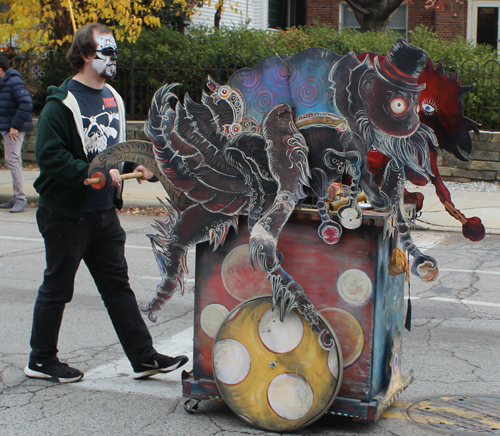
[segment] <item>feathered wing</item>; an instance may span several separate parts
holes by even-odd
[[[207,106],[196,104],[187,96],[185,106],[179,103],[174,111],[171,107],[171,102],[178,99],[171,91],[174,84],[161,87],[155,95],[145,127],[145,131],[153,143],[158,164],[164,175],[175,188],[185,193],[188,198],[213,212],[241,213],[247,204],[247,194],[248,188],[241,173],[225,161],[222,147],[228,141],[221,132],[217,121],[213,121],[212,113]]]
[[[259,152],[264,155],[264,139],[258,134],[248,135],[244,132],[237,133],[233,127],[238,124],[239,119],[233,118],[238,114],[228,102],[205,94],[202,104],[195,103],[186,95],[184,106],[178,102],[174,110],[170,104],[178,99],[171,90],[176,84],[161,87],[154,96],[148,119],[144,130],[153,143],[157,163],[162,173],[175,188],[185,193],[188,198],[196,203],[183,211],[178,210],[173,203],[163,204],[168,216],[166,220],[156,220],[154,227],[157,233],[149,235],[154,253],[160,270],[161,282],[152,301],[141,309],[148,313],[150,319],[155,320],[154,314],[179,289],[183,289],[183,275],[186,270],[186,257],[189,249],[200,242],[209,241],[216,248],[224,243],[230,227],[237,229],[237,216],[246,214],[255,208],[257,215],[261,212],[266,189],[257,189],[260,196],[256,199],[251,190],[263,186],[262,179],[270,177],[268,168],[264,165],[257,165],[251,155],[259,156]]]

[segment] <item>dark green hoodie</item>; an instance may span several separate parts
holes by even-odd
[[[89,164],[83,147],[83,125],[78,105],[75,98],[67,89],[68,78],[60,87],[53,86],[49,87],[48,92],[47,102],[40,116],[38,124],[35,148],[35,157],[41,173],[34,183],[35,188],[39,195],[39,206],[78,221],[81,219],[87,193],[91,188],[83,184],[84,179],[88,177]],[[124,141],[126,129],[124,108],[122,98],[108,85],[104,85],[109,87],[115,96],[119,109],[121,122],[119,143]],[[115,200],[115,206],[120,209],[123,203],[121,193]]]

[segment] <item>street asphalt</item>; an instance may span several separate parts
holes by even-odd
[[[76,279],[74,299],[66,308],[59,344],[61,359],[86,372],[82,382],[61,385],[42,380],[28,379],[22,371],[28,360],[32,309],[45,267],[43,241],[37,229],[34,206],[21,213],[0,212],[0,396],[0,436],[47,435],[141,435],[204,436],[267,435],[272,433],[256,429],[240,419],[222,402],[203,400],[196,415],[185,412],[179,371],[142,381],[132,380],[130,364],[125,358],[91,277],[85,267],[80,268]],[[410,281],[413,310],[412,330],[403,334],[402,372],[414,371],[414,381],[376,423],[358,422],[348,418],[326,415],[310,426],[295,433],[307,435],[427,436],[435,434],[500,434],[500,296],[498,282],[500,276],[500,192],[452,192],[453,202],[468,216],[480,216],[488,231],[483,241],[474,243],[462,237],[460,224],[449,217],[430,190],[423,190],[426,199],[418,230],[412,231],[416,245],[439,261],[440,275],[436,282],[424,283],[414,278]],[[157,323],[147,321],[158,351],[170,354],[188,354],[192,358],[195,252],[189,253],[185,295],[175,295],[159,313]],[[151,300],[158,281],[158,270],[146,234],[151,232],[152,216],[121,214],[120,219],[127,233],[126,253],[131,284],[140,303]],[[429,420],[433,425],[417,425],[407,412],[420,400],[428,398],[433,408],[433,399],[449,398],[455,395],[468,399],[491,398],[496,411],[472,416],[470,409],[434,413]],[[157,198],[165,195],[160,184],[138,183],[132,180],[125,182],[125,208],[134,207],[158,206]],[[9,170],[0,170],[0,204],[13,195]],[[39,172],[28,170],[24,172],[29,202],[37,202],[32,185]],[[483,431],[463,430],[460,422],[482,422]]]

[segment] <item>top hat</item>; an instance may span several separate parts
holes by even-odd
[[[412,91],[420,91],[425,89],[425,84],[418,84],[417,82],[420,74],[425,67],[427,55],[425,51],[417,47],[410,45],[405,39],[400,38],[393,46],[386,57],[380,63],[378,57],[375,57],[373,63],[375,71],[380,78],[400,87]]]

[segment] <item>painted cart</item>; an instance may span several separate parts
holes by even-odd
[[[318,238],[317,211],[300,210],[294,213],[281,234],[279,248],[283,254],[285,268],[292,273],[323,318],[336,334],[337,345],[330,353],[319,347],[317,337],[303,318],[293,311],[287,314],[283,323],[279,322],[279,310],[272,310],[271,287],[264,273],[257,267],[255,271],[248,260],[249,238],[245,231],[229,235],[224,246],[213,252],[208,243],[197,245],[196,260],[193,371],[183,373],[183,394],[190,399],[185,404],[186,411],[195,411],[201,399],[222,399],[242,418],[260,428],[276,431],[292,430],[309,424],[327,412],[375,422],[394,399],[412,381],[412,374],[402,377],[400,366],[401,338],[403,327],[404,275],[391,276],[388,271],[388,263],[397,241],[390,231],[388,214],[371,211],[364,211],[363,225],[355,231],[346,231],[337,245],[327,245]],[[240,221],[240,228],[245,229],[244,223]]]

